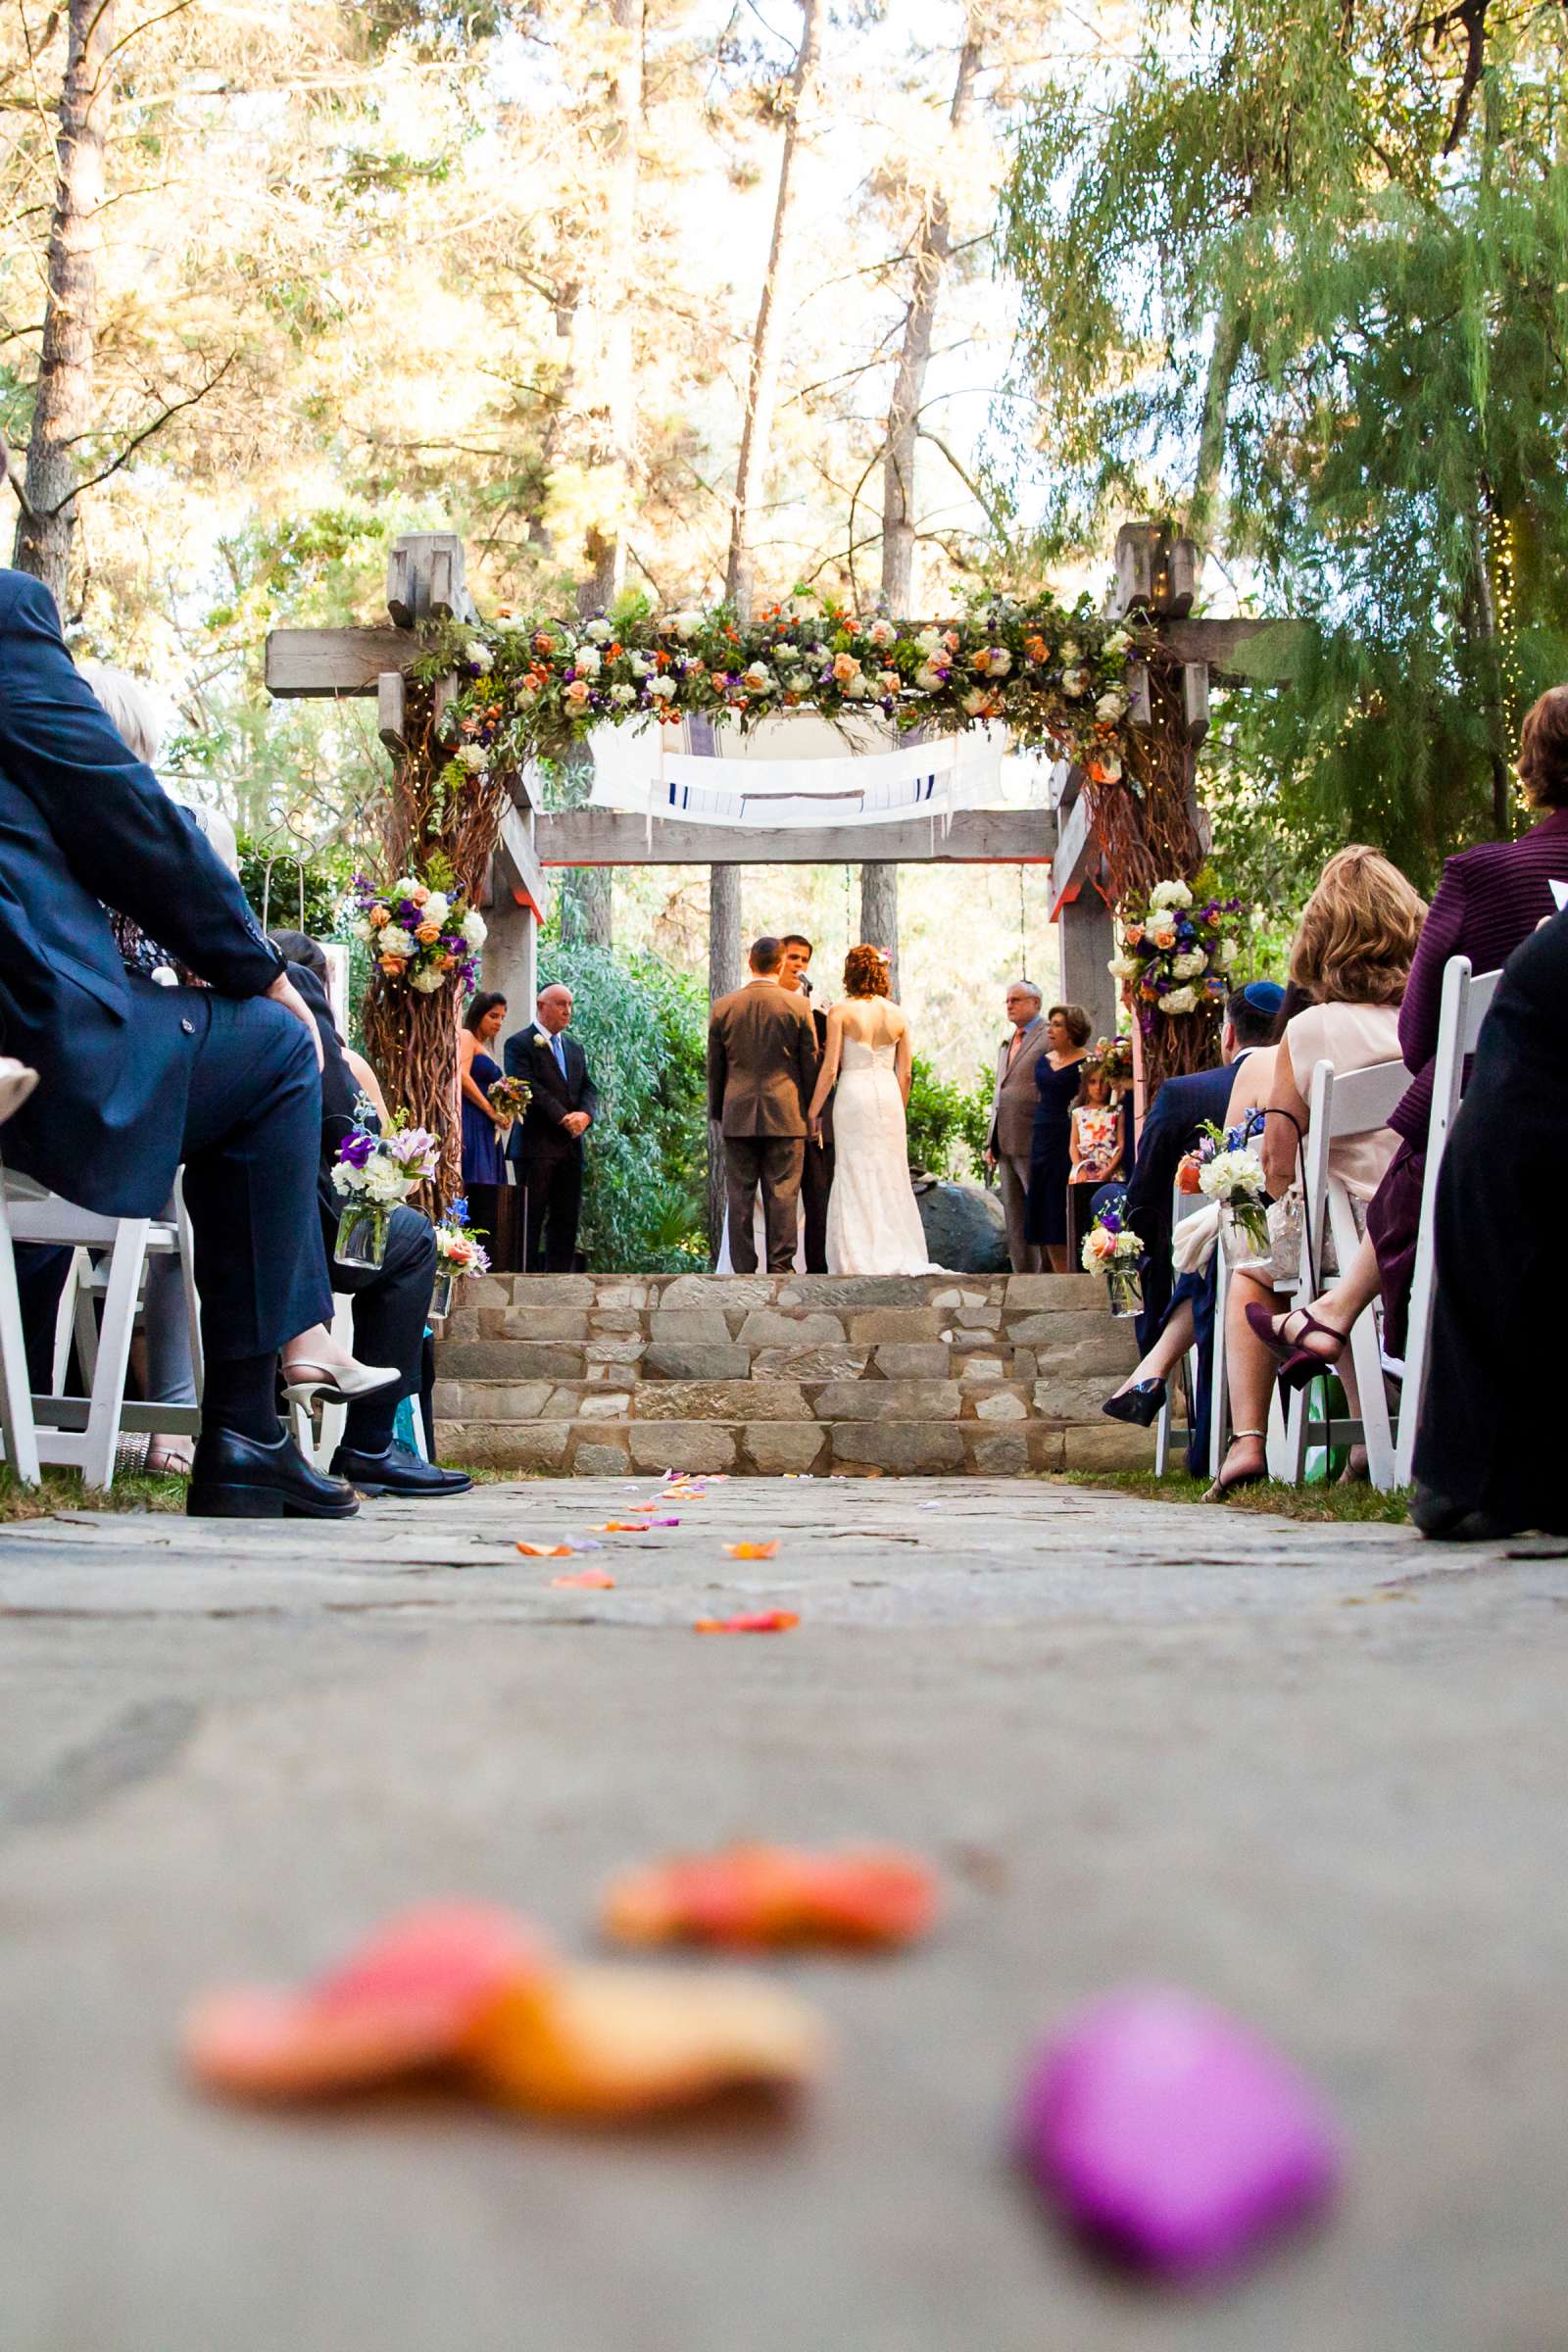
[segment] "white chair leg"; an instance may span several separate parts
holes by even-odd
[[[112,1486],[131,1341],[144,1263],[149,1219],[123,1219],[113,1248],[89,1404],[82,1467],[84,1485],[106,1491]]]
[[[1216,1291],[1212,1349],[1209,1449],[1209,1473],[1211,1480],[1218,1478],[1228,1446],[1229,1413],[1226,1328],[1228,1312],[1229,1271],[1221,1241],[1216,1240],[1215,1278]]]
[[[71,1264],[61,1295],[57,1311],[51,1368],[51,1393],[56,1396],[64,1396],[69,1375],[71,1349],[85,1276],[90,1272],[90,1256],[79,1248],[73,1250]]]
[[[6,1460],[21,1483],[36,1487],[40,1482],[41,1473],[26,1363],[25,1347],[11,1236],[0,1199],[0,1425]]]
[[[83,1392],[90,1394],[95,1381],[99,1344],[99,1328],[96,1301],[100,1287],[95,1280],[90,1250],[79,1250],[75,1252],[67,1288],[73,1302],[74,1335]],[[57,1331],[56,1394],[65,1394],[69,1366],[70,1342],[68,1338],[62,1363]]]
[[[193,1234],[183,1196],[183,1169],[176,1178],[173,1200],[174,1217],[179,1243],[179,1259],[182,1277],[189,1336],[189,1345],[194,1388],[197,1400],[201,1400],[204,1389],[204,1361],[198,1295],[195,1282]]]

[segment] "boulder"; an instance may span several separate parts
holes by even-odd
[[[1004,1273],[1008,1267],[1004,1217],[999,1196],[975,1184],[944,1181],[917,1186],[917,1200],[930,1259],[944,1269],[963,1273]]]

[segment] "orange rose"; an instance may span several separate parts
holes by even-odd
[[[432,922],[427,921],[418,926],[415,936],[420,944],[427,947],[435,944],[440,938],[439,926]]]
[[[1184,1195],[1196,1195],[1200,1191],[1200,1164],[1195,1156],[1187,1156],[1179,1163],[1176,1178],[1176,1189]]]
[[[390,956],[383,956],[379,960],[380,968],[390,976],[400,976],[406,968],[406,958]]]
[[[377,906],[371,907],[368,919],[373,928],[378,928],[386,924],[389,919],[389,910],[385,906]]]

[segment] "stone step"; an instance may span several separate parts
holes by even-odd
[[[588,1420],[562,1418],[525,1420],[437,1419],[438,1458],[505,1471],[568,1477],[657,1476],[667,1470],[771,1476],[961,1475],[1007,1476],[1074,1469],[1091,1471],[1149,1467],[1152,1457],[1152,1435],[1102,1419],[1095,1425],[1045,1420],[779,1420],[753,1422],[712,1418]]]
[[[437,1419],[494,1424],[564,1420],[691,1422],[905,1422],[924,1424],[974,1420],[992,1425],[1033,1419],[1054,1424],[1095,1422],[1110,1385],[1102,1378],[1041,1378],[1032,1382],[851,1380],[805,1384],[774,1380],[628,1382],[623,1385],[582,1381],[450,1379],[443,1376],[436,1381],[434,1405]]]

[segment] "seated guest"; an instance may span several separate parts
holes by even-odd
[[[435,1238],[429,1220],[406,1203],[392,1207],[381,1266],[345,1265],[331,1258],[333,1286],[352,1298],[357,1351],[395,1368],[396,1378],[349,1401],[342,1443],[332,1458],[331,1470],[365,1494],[433,1498],[466,1491],[472,1479],[424,1461],[395,1439],[394,1426],[400,1399],[420,1395],[424,1334],[436,1269]],[[343,1201],[330,1181],[340,1145],[353,1126],[359,1084],[347,1063],[327,1000],[325,960],[318,944],[299,932],[277,931],[270,936],[286,956],[300,995],[312,1008],[323,1045],[318,1198],[321,1233],[330,1257]]]
[[[320,1146],[320,1049],[314,1020],[233,879],[197,829],[125,747],[70,659],[48,590],[24,573],[0,570],[0,881],[9,914],[0,928],[0,1022],[7,1048],[40,1072],[40,1085],[6,1126],[6,1160],[78,1204],[112,1216],[160,1216],[181,1163],[194,1242],[206,1369],[203,1419],[186,1509],[194,1515],[345,1517],[358,1509],[352,1489],[310,1468],[279,1426],[275,1400],[278,1348],[291,1336],[331,1318],[331,1295],[318,1221],[310,1212]],[[105,905],[161,940],[207,987],[162,987],[125,973]]]
[[[460,1080],[462,1099],[462,1176],[473,1226],[487,1236],[487,1253],[493,1270],[508,1270],[514,1258],[510,1248],[512,1190],[508,1183],[507,1146],[514,1122],[489,1100],[489,1090],[504,1074],[490,1050],[500,1037],[508,1013],[507,998],[495,992],[481,992],[470,999],[459,1035]]]
[[[598,1114],[598,1098],[581,1046],[566,1034],[574,1009],[571,990],[558,981],[539,991],[536,1023],[510,1035],[503,1048],[506,1073],[527,1080],[533,1095],[522,1119],[514,1123],[507,1149],[524,1197],[525,1271],[569,1272],[574,1268],[584,1171],[584,1137]]]
[[[1288,1023],[1282,1040],[1260,1148],[1270,1198],[1279,1199],[1296,1179],[1309,1117],[1307,1096],[1316,1063],[1328,1059],[1338,1076],[1398,1059],[1398,1010],[1426,912],[1425,904],[1388,858],[1359,844],[1332,857],[1302,915],[1292,956],[1291,978],[1316,1000]],[[1226,1336],[1227,1369],[1233,1440],[1210,1494],[1213,1499],[1265,1479],[1266,1421],[1279,1348],[1271,1337],[1275,1296],[1268,1282],[1238,1268],[1230,1287]],[[1391,1161],[1397,1140],[1388,1127],[1372,1135],[1348,1136],[1331,1142],[1328,1164],[1353,1200],[1369,1201]],[[1345,1384],[1354,1412],[1356,1399],[1348,1365]]]
[[[1472,1073],[1445,1151],[1438,1188],[1435,1297],[1429,1373],[1415,1452],[1411,1517],[1434,1540],[1492,1541],[1526,1528],[1568,1534],[1568,1487],[1561,1469],[1561,1396],[1549,1370],[1559,1353],[1564,1248],[1561,1186],[1568,1131],[1568,916],[1558,912],[1511,955],[1478,1041]]]
[[[1051,1272],[1068,1271],[1068,1180],[1070,1168],[1071,1112],[1093,1026],[1084,1006],[1060,1004],[1049,1009],[1046,1021],[1045,1049],[1033,1060],[1036,1100],[1031,1138],[1030,1171],[1025,1222],[1025,1242],[1043,1251]]]
[[[1228,1001],[1221,1035],[1221,1064],[1216,1070],[1169,1078],[1161,1085],[1146,1124],[1123,1215],[1146,1246],[1143,1285],[1145,1307],[1138,1327],[1141,1340],[1153,1321],[1153,1333],[1137,1367],[1102,1408],[1108,1416],[1148,1428],[1163,1409],[1170,1375],[1195,1343],[1199,1349],[1199,1372],[1187,1464],[1196,1476],[1207,1469],[1215,1279],[1213,1263],[1172,1282],[1173,1191],[1181,1161],[1195,1149],[1204,1123],[1250,1132],[1253,1113],[1268,1097],[1277,1048],[1274,1043],[1293,996],[1276,982],[1258,979],[1234,992]],[[1165,1300],[1157,1323],[1151,1314],[1151,1298]]]
[[[1568,686],[1556,686],[1539,699],[1522,722],[1518,774],[1528,805],[1547,813],[1517,841],[1486,843],[1447,860],[1419,943],[1399,1016],[1398,1045],[1415,1080],[1396,1109],[1390,1124],[1400,1141],[1368,1210],[1366,1235],[1352,1262],[1310,1307],[1274,1318],[1272,1332],[1281,1348],[1334,1365],[1359,1314],[1381,1294],[1384,1306],[1384,1347],[1396,1359],[1404,1353],[1406,1317],[1421,1212],[1434,1070],[1446,965],[1453,956],[1466,956],[1475,974],[1496,971],[1538,924],[1555,911],[1550,882],[1568,883]]]

